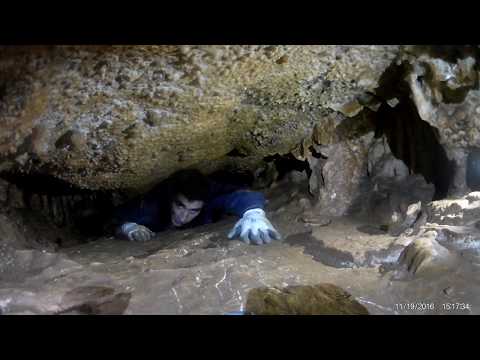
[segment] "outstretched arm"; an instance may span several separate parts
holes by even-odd
[[[251,209],[259,208],[264,210],[265,204],[265,198],[263,194],[259,192],[252,191],[246,190],[238,190],[233,192],[216,197],[210,204],[211,211],[214,212],[221,211],[221,212],[239,216],[242,217],[245,212]]]
[[[117,238],[133,241],[148,241],[154,236],[154,232],[150,230],[154,224],[152,222],[152,217],[155,213],[155,211],[150,204],[143,199],[139,199],[128,203],[118,208],[114,213],[112,221],[114,228],[115,228],[114,233]]]
[[[280,235],[267,218],[264,211],[265,201],[264,195],[259,192],[241,190],[218,197],[212,203],[212,207],[218,209],[220,208],[223,212],[233,214],[241,217],[232,230],[228,235],[229,238],[233,239],[238,237],[247,244],[253,243],[259,245],[269,243],[273,240],[280,240]]]

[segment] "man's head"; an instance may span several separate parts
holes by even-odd
[[[171,223],[176,227],[180,227],[186,225],[199,215],[208,197],[209,191],[209,184],[208,180],[203,174],[196,170],[181,170],[173,175],[171,178],[172,182]]]
[[[177,194],[174,198],[172,203],[171,214],[171,220],[172,224],[176,227],[180,227],[192,221],[196,217],[198,216],[204,205],[204,201],[198,200],[190,200],[186,198],[183,194]]]

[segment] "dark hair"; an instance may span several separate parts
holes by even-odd
[[[194,169],[179,170],[170,177],[170,183],[171,195],[175,195],[180,193],[184,195],[187,199],[192,200],[197,200],[206,201],[208,198],[210,190],[210,183],[207,177],[198,170]]]

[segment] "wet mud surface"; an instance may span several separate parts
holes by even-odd
[[[221,314],[244,311],[248,294],[254,289],[331,283],[346,291],[371,314],[480,314],[480,262],[476,252],[468,249],[456,250],[458,260],[450,269],[414,276],[395,266],[403,248],[377,224],[369,224],[368,220],[351,217],[334,218],[325,226],[310,225],[298,220],[301,209],[291,198],[285,197],[283,205],[277,204],[277,209],[269,210],[269,218],[283,236],[283,240],[262,246],[247,245],[239,241],[229,241],[226,235],[235,223],[236,218],[228,218],[217,223],[183,231],[168,231],[157,235],[155,239],[146,243],[133,243],[110,238],[100,238],[95,241],[63,249],[54,253],[31,250],[14,251],[8,264],[1,269],[0,309],[3,314]]]
[[[327,247],[322,240],[318,240],[313,237],[311,232],[292,235],[285,239],[285,243],[291,245],[304,247],[304,254],[312,255],[314,260],[326,265],[338,268],[346,268],[354,266],[354,258],[350,253]]]

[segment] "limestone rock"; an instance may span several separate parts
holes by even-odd
[[[426,224],[421,227],[425,230],[432,230],[438,233],[437,241],[446,246],[460,251],[477,252],[480,247],[480,228],[479,224],[480,198],[480,192],[472,192],[461,198],[457,199],[448,199],[432,202],[425,207]]]
[[[368,156],[368,170],[370,175],[373,179],[373,181],[387,178],[394,181],[403,181],[409,174],[409,170],[406,164],[402,160],[395,158],[391,151],[391,150],[385,137],[380,138],[375,140],[369,149]]]
[[[96,273],[71,260],[67,259],[64,255],[34,250],[16,250],[11,253],[9,262],[2,261],[0,265],[0,276],[1,280],[0,293],[0,311],[6,314],[27,313],[34,314],[122,314],[129,302],[130,295],[126,293],[107,276]]]
[[[362,189],[355,205],[358,210],[368,216],[374,224],[384,225],[390,228],[389,231],[397,236],[412,225],[419,214],[419,207],[413,204],[430,202],[434,195],[435,189],[433,184],[428,184],[423,175],[410,174],[410,170],[403,161],[396,158],[392,153],[387,139],[383,136],[372,142],[368,150],[368,182]]]
[[[478,111],[480,98],[480,92],[477,85],[479,77],[477,57],[470,47],[457,47],[453,49],[445,49],[444,53],[438,52],[425,52],[413,55],[407,50],[402,58],[404,62],[409,64],[411,71],[404,75],[409,87],[420,117],[438,130],[438,137],[440,142],[444,147],[449,159],[455,162],[455,172],[452,186],[450,190],[450,194],[464,194],[468,191],[465,180],[465,165],[467,153],[469,148],[480,146],[480,133],[478,129],[480,111]]]
[[[418,219],[421,213],[422,205],[421,200],[419,202],[409,205],[404,218],[403,221],[396,226],[390,232],[393,236],[398,236],[406,230],[413,226]]]
[[[251,170],[262,163],[263,156],[288,153],[305,138],[310,137],[315,125],[324,128],[324,118],[341,110],[350,117],[362,110],[355,98],[375,89],[382,73],[398,54],[399,46],[294,46],[215,45],[205,46],[83,46],[3,47],[0,62],[0,81],[3,89],[0,107],[0,170],[47,173],[81,187],[91,189],[145,189],[179,169],[196,166],[208,172],[230,165]],[[234,148],[246,155],[243,159],[227,156]]]
[[[328,157],[321,170],[321,174],[317,177],[323,179],[324,184],[320,189],[319,203],[320,211],[330,216],[340,216],[346,213],[350,208],[360,193],[361,184],[367,180],[367,155],[368,148],[373,137],[372,132],[356,140],[348,141],[333,145]]]
[[[19,222],[14,221],[12,217],[0,212],[0,246],[12,246],[16,248],[21,248],[25,246],[27,242],[26,235],[22,228],[18,223]],[[1,265],[1,259],[0,262]]]
[[[444,225],[448,225],[461,226],[470,225],[478,221],[480,214],[480,192],[472,192],[461,198],[457,199],[446,199],[433,202],[427,205],[426,210],[429,222]]]
[[[398,266],[401,271],[407,272],[411,275],[418,276],[437,271],[444,271],[452,265],[453,257],[449,250],[439,244],[436,240],[438,233],[435,231],[427,231],[418,237],[403,250],[398,260]]]
[[[284,288],[260,288],[251,290],[248,294],[246,306],[246,313],[256,315],[368,315],[367,309],[359,303],[348,293],[339,287],[332,284],[319,284],[312,286],[292,286]]]
[[[83,286],[72,289],[65,294],[62,300],[62,309],[55,314],[91,314],[114,315],[123,314],[129,303],[131,296],[131,294],[127,292],[117,292],[114,288],[96,285],[98,286]]]

